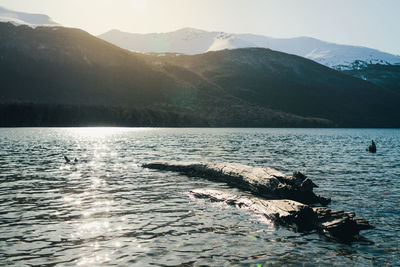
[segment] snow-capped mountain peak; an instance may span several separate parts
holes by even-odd
[[[269,48],[274,50],[304,57],[315,61],[326,66],[337,69],[345,69],[352,68],[356,62],[359,67],[361,61],[367,64],[400,64],[400,56],[394,55],[369,48],[356,46],[344,45],[326,42],[310,37],[302,37],[282,39],[252,34],[233,34],[222,32],[211,32],[190,28],[184,28],[179,30],[166,33],[138,34],[124,33],[115,31],[111,31],[101,35],[99,37],[107,41],[129,50],[144,52],[154,52],[165,53],[167,52],[189,54],[190,55],[226,49],[231,49],[253,47]]]
[[[7,8],[0,7],[0,22],[9,22],[15,25],[27,25],[31,27],[44,26],[60,26],[60,25],[52,20],[49,16],[41,14],[33,14],[21,12],[18,12],[6,9]]]

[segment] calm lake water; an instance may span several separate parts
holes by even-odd
[[[222,266],[239,265],[248,266],[293,265],[326,266],[400,265],[400,130],[386,129],[168,129],[146,128],[7,128],[0,131],[0,265],[72,265],[95,266],[113,265],[126,266],[173,266],[181,264]],[[337,243],[315,233],[297,233],[283,227],[277,227],[254,213],[221,204],[190,198],[187,193],[190,189],[211,188],[238,194],[247,194],[223,184],[173,173],[142,169],[141,164],[159,160],[236,162],[254,166],[272,167],[288,175],[298,169],[318,184],[317,193],[332,198],[330,207],[354,212],[370,221],[377,229],[362,232],[365,240],[351,244]],[[378,150],[375,155],[364,151],[372,139],[376,140]],[[63,154],[80,159],[77,165],[65,165]]]

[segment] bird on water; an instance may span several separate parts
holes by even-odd
[[[65,162],[66,164],[71,163],[71,161],[68,157],[64,155]],[[78,162],[78,159],[76,158],[74,158],[73,162],[76,163]]]

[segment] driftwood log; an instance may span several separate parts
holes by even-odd
[[[312,204],[321,203],[323,206],[329,203],[331,199],[318,196],[313,192],[313,188],[318,187],[309,178],[297,171],[291,176],[286,175],[274,169],[270,168],[253,167],[234,163],[189,162],[156,162],[143,165],[146,168],[179,172],[191,176],[197,176],[220,182],[224,182],[232,186],[242,189],[250,191],[254,194],[267,199],[288,199],[297,201],[306,204]]]
[[[307,205],[291,200],[264,200],[256,198],[245,197],[241,197],[215,190],[193,190],[189,193],[197,198],[206,198],[216,202],[224,202],[229,205],[235,206],[241,208],[252,210],[264,216],[277,224],[288,226],[294,228],[298,231],[306,231],[315,230],[327,236],[344,241],[349,241],[356,240],[360,231],[374,228],[365,220],[360,218],[356,220],[354,212],[335,211],[325,207],[313,208]]]

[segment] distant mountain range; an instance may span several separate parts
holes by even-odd
[[[331,43],[308,37],[303,37],[283,39],[267,37],[267,36],[251,34],[233,34],[221,32],[210,32],[202,30],[190,28],[185,28],[172,32],[162,33],[139,34],[122,32],[118,30],[112,30],[98,36],[100,38],[125,49],[137,52],[150,53],[179,53],[191,55],[227,49],[248,48],[259,47],[296,55],[307,58],[334,69],[347,71],[352,70],[362,69],[369,65],[400,65],[400,55],[394,55],[369,48],[356,46],[343,45]],[[14,11],[0,7],[0,22],[10,22],[16,25],[27,25],[32,27],[43,26],[59,26],[59,24],[53,21],[49,16],[41,14],[33,14]]]
[[[14,11],[1,7],[0,8],[0,22],[9,22],[15,25],[27,25],[32,27],[43,26],[59,26],[59,24],[53,21],[49,16],[41,14],[34,14]]]
[[[209,52],[200,55],[152,54],[135,53],[118,47],[80,30],[60,27],[37,27],[15,26],[9,23],[0,23],[0,111],[0,125],[22,125],[26,126],[107,124],[130,126],[148,126],[291,127],[400,127],[400,110],[398,106],[400,97],[397,92],[339,72],[302,57],[262,48],[247,48]]]
[[[266,48],[307,58],[329,67],[340,70],[344,70],[353,69],[362,63],[367,64],[400,65],[400,56],[383,52],[370,48],[337,44],[325,42],[317,39],[307,37],[303,37],[284,39],[273,38],[261,35],[247,34],[233,34],[221,32],[211,32],[190,28],[185,28],[173,32],[163,33],[140,34],[128,33],[116,30],[112,30],[99,36],[102,39],[128,50],[147,53],[153,52],[158,53],[179,53],[191,55],[227,49],[248,48],[253,47]]]
[[[400,56],[387,53],[374,49],[363,47],[335,44],[308,37],[303,37],[283,39],[273,38],[261,35],[247,34],[232,34],[221,32],[211,32],[190,28],[186,28],[171,32],[165,33],[137,34],[127,33],[116,30],[112,30],[97,37],[114,44],[122,48],[133,51],[145,53],[156,53],[161,56],[166,53],[172,53],[192,55],[200,54],[212,51],[218,51],[226,49],[251,48],[268,48],[277,51],[300,56],[314,61],[326,66],[386,88],[387,88],[400,94]]]

